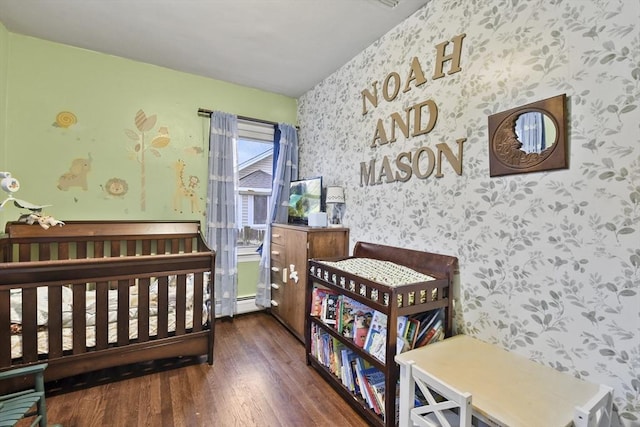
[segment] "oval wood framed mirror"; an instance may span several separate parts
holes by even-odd
[[[499,176],[520,173],[525,173],[568,168],[567,146],[565,121],[566,111],[566,95],[563,94],[489,116],[489,156],[490,176]]]

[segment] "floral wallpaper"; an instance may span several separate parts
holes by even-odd
[[[445,253],[459,257],[459,275],[456,282],[455,329],[493,343],[580,378],[614,387],[614,405],[624,426],[640,426],[640,108],[640,2],[623,0],[433,0],[299,99],[300,177],[323,175],[327,184],[344,186],[346,195],[345,225],[351,228],[351,245],[360,240]],[[489,178],[487,116],[563,93],[567,95],[569,169]],[[379,166],[387,156],[393,167],[398,154],[444,143],[458,156],[456,141],[464,138],[461,175],[446,160],[440,159],[441,176],[412,177],[405,182],[387,182],[385,170],[375,169],[375,178],[382,177],[381,184],[361,185],[361,165],[374,160]],[[415,137],[396,132],[397,141],[373,146],[378,119],[390,130],[390,116],[429,99],[437,105],[437,120],[431,131]],[[436,46],[464,33],[460,56],[460,72],[446,74],[452,63],[444,63],[445,76],[435,80]],[[396,71],[403,89],[390,102],[381,96],[376,107],[363,101],[363,90],[373,91],[376,80],[380,96],[386,78]],[[426,81],[418,86],[411,66],[417,56]],[[370,108],[363,115],[363,103]]]

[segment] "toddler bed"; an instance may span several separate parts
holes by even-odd
[[[5,236],[0,241],[0,371],[12,368],[46,361],[45,381],[49,381],[95,370],[145,361],[180,356],[206,356],[208,363],[213,364],[214,316],[210,312],[213,287],[215,252],[208,248],[202,237],[199,221],[162,222],[158,221],[72,221],[61,227],[43,228],[18,222],[7,223]]]

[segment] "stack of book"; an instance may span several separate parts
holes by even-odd
[[[311,316],[320,318],[325,324],[333,327],[343,336],[352,340],[359,347],[364,347],[375,310],[372,309],[366,305],[344,295],[339,295],[333,291],[325,288],[317,287],[313,289],[312,299]]]
[[[369,408],[379,415],[384,416],[385,412],[385,374],[338,340],[314,324],[311,328],[311,351],[313,356],[334,375],[338,378],[347,389],[364,400]]]
[[[445,335],[444,308],[442,308],[418,314],[407,317],[403,316],[398,316],[398,333],[397,354],[432,343],[442,340]],[[405,327],[401,331],[401,324]]]
[[[387,338],[388,316],[354,299],[323,287],[315,287],[312,292],[311,315],[318,318],[328,327],[334,329],[337,333],[385,364],[387,353]],[[311,322],[311,336],[310,341],[311,355],[330,372],[340,380],[344,387],[363,400],[370,409],[380,416],[385,417],[385,374],[360,355],[352,346],[328,332],[326,328]],[[422,313],[406,316],[397,316],[397,333],[396,354],[444,339],[445,309],[441,308]]]
[[[313,289],[311,315],[319,318],[326,324],[336,329],[339,334],[352,340],[355,345],[364,349],[383,363],[386,363],[387,315],[371,308],[364,304],[345,295],[340,295],[336,292],[322,287],[317,287]],[[407,316],[397,316],[397,333],[396,354],[426,345],[443,339],[445,334],[444,325],[444,309],[440,308],[423,313]]]

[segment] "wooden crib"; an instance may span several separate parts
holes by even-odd
[[[206,356],[208,363],[212,365],[214,341],[213,286],[215,254],[203,240],[199,221],[71,221],[65,225],[44,229],[38,225],[11,222],[6,225],[5,234],[0,240],[0,371],[47,361],[48,365],[44,378],[48,381],[101,369],[140,362],[180,356]]]

